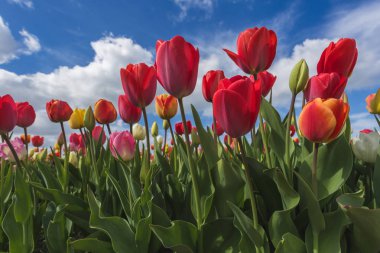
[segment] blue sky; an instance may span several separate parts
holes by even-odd
[[[18,100],[29,100],[36,107],[38,118],[35,125],[31,130],[38,134],[43,134],[52,140],[59,129],[48,123],[44,110],[45,102],[52,98],[66,99],[73,107],[78,106],[84,107],[93,103],[99,98],[104,97],[115,102],[122,89],[118,74],[120,68],[128,64],[142,61],[152,64],[154,60],[154,47],[157,39],[168,39],[179,33],[200,49],[201,59],[197,88],[193,95],[186,99],[187,103],[194,103],[208,124],[211,119],[211,106],[203,101],[201,94],[201,77],[208,69],[224,69],[228,76],[242,73],[222,51],[223,47],[236,51],[235,44],[238,33],[249,27],[264,26],[274,30],[278,36],[278,52],[274,63],[270,70],[279,77],[274,89],[275,104],[280,111],[286,111],[290,100],[287,84],[288,76],[293,65],[303,57],[307,60],[313,75],[320,55],[330,41],[343,37],[351,37],[357,39],[359,52],[359,60],[347,87],[348,94],[351,104],[351,115],[355,131],[365,127],[374,128],[375,122],[365,109],[364,98],[379,89],[380,71],[380,37],[376,36],[380,31],[380,3],[375,1],[344,1],[336,0],[314,1],[186,0],[131,1],[111,0],[107,1],[91,0],[44,1],[40,0],[2,0],[0,4],[0,80],[1,94],[11,93]],[[124,127],[120,121],[113,127],[120,129]],[[150,121],[157,119],[151,113]],[[153,105],[148,109],[153,112]],[[164,92],[160,88],[158,93]]]

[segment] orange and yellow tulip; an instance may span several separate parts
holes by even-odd
[[[178,107],[178,103],[177,99],[173,96],[168,94],[162,94],[156,97],[156,111],[159,117],[166,120],[170,119],[176,115]]]

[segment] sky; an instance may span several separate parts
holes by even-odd
[[[316,74],[316,65],[323,50],[329,43],[343,37],[356,39],[359,54],[358,61],[346,89],[351,106],[350,113],[354,135],[361,129],[376,127],[376,121],[365,109],[365,97],[378,89],[380,82],[380,1],[343,0],[329,0],[311,1],[257,0],[132,0],[71,0],[59,1],[37,0],[1,0],[0,5],[0,96],[10,94],[18,101],[28,101],[35,107],[37,114],[36,122],[30,129],[30,134],[45,135],[47,145],[52,145],[59,131],[59,125],[49,122],[45,109],[45,103],[53,98],[65,100],[74,108],[92,106],[99,98],[105,98],[114,102],[117,108],[117,96],[123,92],[118,70],[128,64],[143,62],[153,65],[155,57],[155,44],[158,39],[168,40],[175,35],[180,35],[200,49],[200,61],[197,85],[193,94],[184,99],[186,107],[193,103],[201,115],[204,123],[210,125],[212,118],[212,105],[204,101],[202,94],[202,77],[208,70],[222,69],[228,77],[242,73],[221,49],[226,48],[236,52],[236,41],[238,34],[248,28],[265,26],[275,31],[278,38],[277,55],[269,71],[278,77],[273,90],[274,105],[282,114],[288,110],[290,99],[288,80],[291,69],[302,58],[306,59],[310,70],[310,76]],[[148,108],[149,122],[157,121],[161,126],[161,122],[154,113],[154,102]],[[119,118],[111,127],[115,130],[129,129]],[[157,94],[164,93],[162,87],[158,84]],[[21,129],[16,128],[15,135],[21,133]],[[295,112],[300,113],[299,101]],[[181,120],[177,116],[173,122]]]

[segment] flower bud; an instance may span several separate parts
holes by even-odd
[[[45,148],[43,149],[37,154],[36,159],[40,161],[42,161],[46,160],[47,154],[47,149]]]
[[[168,120],[163,120],[163,126],[164,130],[167,130],[169,128],[169,124]]]
[[[157,137],[158,135],[158,126],[156,122],[157,121],[154,121],[151,128],[151,133],[153,137]]]
[[[137,140],[141,141],[145,139],[146,135],[145,131],[145,127],[137,123],[135,124],[134,124],[132,129],[133,137]]]
[[[289,87],[292,93],[295,95],[304,90],[309,78],[309,71],[308,66],[305,60],[303,59],[302,59],[294,66],[291,72],[289,80]]]
[[[72,151],[71,151],[69,155],[69,163],[73,165],[73,166],[77,168],[78,166],[78,157],[76,152]]]
[[[90,105],[86,110],[84,116],[84,126],[85,126],[87,130],[92,131],[94,129],[95,125],[95,119],[92,107]]]
[[[163,143],[163,137],[160,135],[158,135],[156,139],[157,141],[158,146],[161,147]]]
[[[198,134],[196,128],[192,128],[191,133],[191,139],[193,144],[197,146],[198,145],[200,144],[200,139]]]

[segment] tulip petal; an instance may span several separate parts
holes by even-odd
[[[324,101],[323,100],[323,105],[327,106],[333,113],[336,120],[336,125],[334,130],[330,136],[328,142],[333,140],[337,138],[337,137],[341,132],[342,129],[344,125],[349,112],[349,106],[348,104],[343,102],[343,100],[339,99],[328,99]]]

